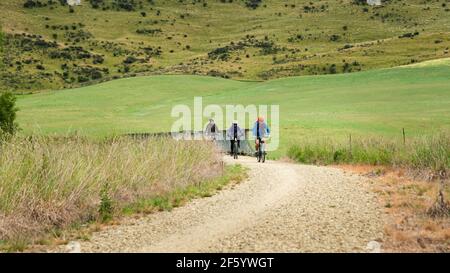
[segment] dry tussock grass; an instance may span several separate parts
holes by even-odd
[[[450,217],[432,217],[427,213],[430,207],[434,205],[441,189],[444,195],[445,200],[450,200],[450,181],[444,181],[443,186],[437,181],[433,181],[412,179],[408,170],[389,167],[354,166],[346,165],[344,169],[362,174],[383,173],[377,177],[371,177],[373,180],[372,186],[374,191],[378,195],[381,206],[383,206],[386,213],[386,217],[384,217],[385,227],[385,237],[383,241],[383,249],[387,252],[450,252]],[[377,168],[383,168],[382,172],[377,170]]]
[[[179,142],[168,139],[135,140],[128,138],[118,138],[101,141],[96,141],[76,136],[63,138],[37,137],[33,136],[28,138],[18,137],[0,143],[0,240],[28,240],[50,230],[64,228],[75,224],[98,220],[101,190],[106,188],[113,205],[114,211],[118,211],[128,204],[146,198],[150,198],[180,188],[201,183],[206,180],[220,175],[222,169],[221,160],[213,144],[202,142]]]

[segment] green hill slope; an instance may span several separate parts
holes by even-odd
[[[350,133],[356,136],[372,136],[401,137],[402,128],[406,129],[408,136],[432,134],[450,127],[450,60],[434,63],[348,74],[283,78],[265,82],[243,82],[210,77],[194,76],[157,76],[122,79],[83,88],[19,96],[18,104],[21,110],[18,115],[19,122],[25,132],[60,133],[77,130],[86,135],[97,136],[135,132],[148,132],[169,131],[174,120],[170,115],[173,106],[179,104],[193,105],[193,96],[203,96],[203,104],[217,104],[224,106],[228,104],[280,104],[281,149],[280,154],[292,143],[304,138],[347,137]]]
[[[71,9],[56,0],[1,0],[0,5],[0,24],[6,34],[4,63],[7,69],[0,72],[0,88],[19,91],[53,89],[71,87],[135,75],[174,74],[193,74],[217,76],[236,79],[272,79],[287,76],[327,74],[362,71],[377,68],[385,68],[448,56],[450,16],[448,1],[442,0],[434,1],[412,0],[385,1],[385,6],[373,7],[354,3],[362,1],[344,0],[340,1],[268,0],[257,1],[179,0],[82,0],[83,5]]]

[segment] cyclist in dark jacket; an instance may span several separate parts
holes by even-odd
[[[232,155],[233,153],[233,152],[235,140],[237,141],[238,148],[240,148],[240,140],[244,138],[244,136],[245,136],[243,131],[239,126],[237,122],[233,122],[230,127],[227,131],[227,139],[229,139],[231,143],[231,148],[230,150]]]
[[[210,119],[208,124],[205,129],[204,135],[209,139],[214,140],[216,140],[219,132],[219,130],[213,119]]]

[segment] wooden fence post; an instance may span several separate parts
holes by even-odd
[[[353,135],[349,134],[349,146],[350,156],[352,156],[352,136]]]
[[[403,140],[403,144],[406,145],[406,139],[405,130],[406,129],[402,128]]]

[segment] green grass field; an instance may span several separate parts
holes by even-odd
[[[77,131],[81,134],[96,137],[102,137],[114,134],[169,131],[174,120],[170,114],[173,106],[179,104],[193,105],[194,96],[203,96],[203,105],[218,104],[223,106],[227,104],[280,104],[280,127],[281,145],[275,156],[282,156],[290,146],[305,139],[347,138],[350,133],[355,139],[359,137],[381,137],[402,139],[401,130],[405,128],[407,137],[435,134],[450,129],[450,60],[443,60],[410,66],[339,75],[308,76],[285,78],[263,82],[246,82],[199,76],[188,76],[174,75],[141,77],[122,79],[77,89],[45,92],[37,94],[18,96],[18,121],[24,133],[64,134],[70,131]]]
[[[5,58],[6,70],[0,73],[0,88],[23,92],[67,88],[138,74],[150,75],[169,74],[213,75],[235,79],[272,79],[288,76],[310,75],[365,71],[377,68],[385,68],[449,56],[450,38],[449,34],[450,14],[449,3],[445,0],[433,1],[411,0],[386,1],[383,7],[373,7],[354,4],[354,0],[332,1],[289,0],[264,0],[257,9],[246,8],[245,1],[185,1],[173,0],[135,1],[131,11],[113,8],[114,0],[96,1],[105,3],[105,8],[92,8],[88,1],[70,11],[68,6],[61,6],[58,1],[44,7],[24,8],[25,0],[1,0],[0,5],[0,24],[5,35]],[[135,57],[134,61],[124,62],[129,57]],[[51,42],[55,42],[57,46],[46,46]],[[217,50],[218,55],[208,55]],[[413,36],[399,37],[408,33]]]

